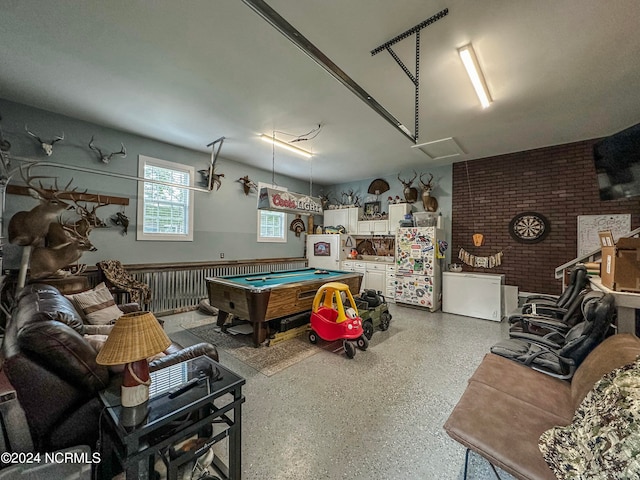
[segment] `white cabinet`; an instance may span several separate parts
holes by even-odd
[[[366,263],[364,262],[359,261],[355,261],[353,265],[354,270],[353,271],[362,273],[363,275],[360,291],[359,293],[368,288],[367,282],[366,267]]]
[[[386,283],[385,290],[383,290],[385,296],[388,303],[395,303],[396,279],[395,268],[395,264],[387,264],[386,267],[386,277],[385,275]]]
[[[401,220],[404,220],[405,215],[411,212],[412,208],[411,204],[407,203],[403,203],[399,204],[389,204],[388,221],[388,226],[390,234],[396,235],[395,234]]]
[[[340,269],[344,271],[354,271],[355,262],[350,260],[345,260],[341,262],[341,266]]]
[[[388,234],[389,226],[388,220],[369,220],[367,221],[359,221],[357,228],[357,233],[361,235],[366,235],[377,234],[384,235]]]
[[[376,291],[380,291],[384,293],[386,289],[386,264],[381,263],[366,262],[366,283],[368,289],[372,289]]]
[[[341,225],[345,227],[348,233],[354,234],[358,232],[358,221],[359,217],[362,212],[362,208],[356,207],[349,207],[351,208],[331,209],[324,210],[323,215],[324,217],[323,221],[325,226],[336,226]]]
[[[363,273],[363,277],[361,287],[361,292],[365,289],[372,289],[376,291],[380,291],[386,298],[387,302],[394,302],[396,286],[395,279],[395,264],[386,262],[370,262],[349,260],[341,261],[341,270],[348,271],[354,271]],[[352,292],[354,295],[360,292]]]

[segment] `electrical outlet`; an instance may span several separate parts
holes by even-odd
[[[224,257],[224,253],[220,253],[220,258],[223,259]]]

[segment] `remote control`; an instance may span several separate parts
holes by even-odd
[[[205,377],[197,378],[191,380],[186,383],[175,388],[169,391],[168,398],[172,399],[190,390],[199,384]]]

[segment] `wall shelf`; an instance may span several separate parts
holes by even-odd
[[[72,199],[77,201],[97,203],[102,203],[127,206],[129,205],[129,198],[106,195],[102,195],[76,192],[73,193],[67,192],[59,194],[59,198],[63,200],[70,200]],[[29,187],[18,185],[14,185],[8,184],[6,192],[9,194],[31,196]],[[48,188],[46,191],[52,193],[56,191]]]

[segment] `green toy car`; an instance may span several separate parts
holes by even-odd
[[[388,330],[392,316],[389,311],[384,295],[379,291],[377,292],[371,289],[366,289],[357,297],[355,297],[359,315],[362,320],[362,326],[365,336],[370,340],[373,335],[374,331],[378,328],[383,331]]]

